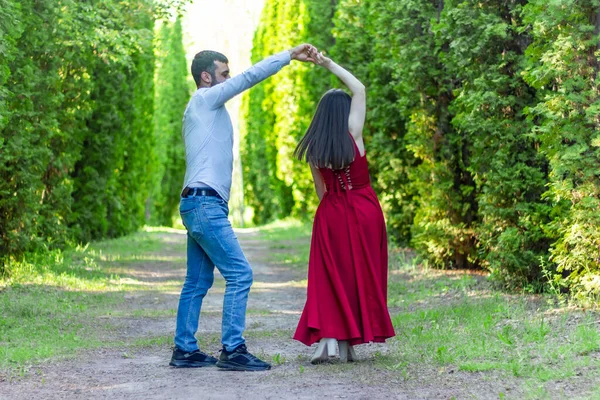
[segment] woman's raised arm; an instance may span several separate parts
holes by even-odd
[[[325,56],[321,52],[317,52],[313,50],[310,54],[315,64],[319,65],[327,69],[339,78],[348,88],[352,93],[352,100],[349,118],[349,128],[350,132],[355,139],[362,139],[362,132],[365,120],[366,112],[366,93],[365,86],[353,75],[348,71]]]

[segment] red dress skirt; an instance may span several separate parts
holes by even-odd
[[[371,342],[382,342],[395,335],[387,307],[387,286],[388,264],[387,239],[384,216],[376,195],[370,184],[366,154],[361,156],[355,143],[355,160],[343,170],[319,169],[326,183],[327,190],[315,214],[309,260],[307,300],[295,334],[293,338],[309,346],[323,338],[334,338],[338,340],[347,340],[353,345]]]

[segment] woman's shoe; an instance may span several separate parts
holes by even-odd
[[[316,364],[328,361],[329,357],[333,357],[336,353],[335,348],[336,343],[336,339],[330,338],[322,338],[316,350],[311,359],[311,364]]]
[[[338,343],[339,349],[340,361],[343,362],[351,362],[356,360],[356,355],[353,346],[349,346],[349,341],[339,341]]]

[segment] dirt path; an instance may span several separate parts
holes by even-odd
[[[246,338],[251,351],[273,363],[273,370],[266,372],[228,372],[213,368],[191,369],[173,369],[167,366],[171,352],[170,344],[175,322],[174,312],[185,273],[184,246],[186,237],[179,232],[159,234],[164,246],[160,254],[126,265],[127,273],[144,285],[144,289],[127,293],[122,316],[105,316],[98,322],[99,327],[108,320],[113,328],[102,333],[108,341],[122,340],[126,345],[82,352],[72,359],[43,363],[32,368],[26,378],[0,382],[0,399],[289,399],[339,398],[344,399],[416,399],[497,398],[497,393],[506,389],[502,382],[489,374],[483,379],[479,374],[456,372],[440,376],[438,372],[425,370],[409,379],[403,378],[398,371],[387,370],[375,365],[374,358],[390,351],[391,345],[367,345],[356,348],[360,361],[350,364],[330,364],[314,366],[309,363],[311,349],[291,339],[305,299],[305,270],[274,263],[272,253],[293,250],[269,247],[269,242],[259,239],[252,232],[240,232],[239,237],[255,272],[255,282],[249,299]],[[219,277],[205,299],[198,335],[202,349],[217,356],[220,346],[220,313],[224,283]],[[157,344],[129,345],[136,338],[158,338]],[[148,310],[164,314],[147,317]],[[140,317],[131,316],[137,310],[141,312]]]

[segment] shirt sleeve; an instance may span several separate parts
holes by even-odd
[[[286,50],[262,60],[242,73],[224,82],[204,90],[202,96],[206,104],[212,109],[223,106],[228,100],[278,72],[284,66],[291,62],[289,51]]]

